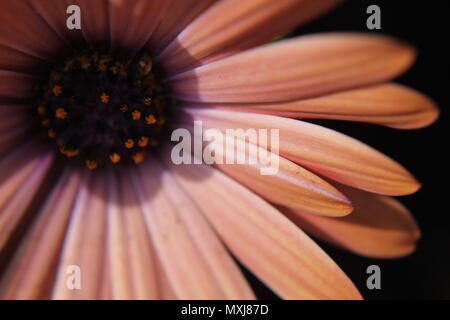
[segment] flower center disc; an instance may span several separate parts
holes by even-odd
[[[157,81],[152,70],[152,60],[146,54],[131,60],[120,60],[107,53],[89,51],[69,58],[51,71],[49,81],[42,89],[43,93],[42,100],[37,109],[42,125],[50,138],[54,140],[60,152],[66,156],[80,159],[90,169],[94,169],[101,165],[129,162],[139,163],[143,161],[146,152],[156,147],[165,121],[165,111],[168,101],[163,88]]]

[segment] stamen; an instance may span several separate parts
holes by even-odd
[[[121,157],[120,156],[119,154],[115,153],[114,153],[109,156],[109,157],[112,163],[116,164],[116,163],[120,162]]]
[[[142,152],[139,152],[133,155],[132,157],[135,163],[138,164],[143,162],[145,158],[144,153],[144,152],[140,151]]]
[[[101,102],[106,104],[107,103],[109,102],[110,98],[110,96],[104,92],[103,92],[100,97]]]
[[[68,150],[64,148],[66,147],[60,147],[60,152],[70,158],[73,157],[77,156],[79,154],[79,150]]]
[[[46,113],[46,109],[44,105],[40,105],[38,108],[38,114],[41,115],[45,115]]]
[[[58,108],[55,113],[55,117],[59,119],[63,119],[67,118],[67,112],[63,109],[65,108]]]
[[[110,70],[113,74],[117,74],[119,70],[119,67],[117,66],[112,66],[110,69]]]
[[[75,64],[73,60],[69,60],[63,68],[63,71],[66,72],[67,72],[71,71],[75,69]]]
[[[137,110],[135,110],[132,112],[132,116],[133,120],[139,120],[141,117],[141,112]]]
[[[62,77],[61,73],[53,72],[51,76],[51,79],[54,81],[60,81]]]
[[[48,135],[50,138],[54,138],[56,137],[56,133],[54,129],[50,129],[49,131],[48,129]]]
[[[79,154],[79,150],[67,150],[65,154],[66,154],[66,156],[70,158],[73,157],[77,156]]]
[[[119,64],[119,74],[123,77],[127,77],[128,73],[124,64]]]
[[[149,115],[145,117],[146,123],[150,125],[155,123],[157,122],[156,118],[152,115]]]
[[[147,75],[151,72],[152,68],[152,60],[150,59],[144,59],[140,61],[139,60],[139,65],[142,75]]]
[[[163,125],[166,123],[166,118],[164,117],[162,117],[157,121],[158,125],[162,126]]]
[[[78,58],[78,59],[80,63],[82,68],[84,69],[88,69],[91,65],[91,64],[88,57],[86,56],[82,56]]]
[[[150,142],[150,146],[154,147],[158,146],[159,143],[157,139],[151,139]]]
[[[59,96],[61,95],[63,91],[61,90],[63,89],[62,86],[57,85],[53,86],[52,91],[52,92],[55,96]]]
[[[97,168],[98,167],[98,163],[96,161],[92,160],[86,160],[86,167],[91,170],[93,170]]]
[[[149,138],[144,136],[142,136],[139,141],[138,144],[139,146],[143,148],[147,146],[149,141]]]
[[[128,139],[124,144],[126,148],[130,149],[133,148],[135,143],[134,142],[132,139]]]

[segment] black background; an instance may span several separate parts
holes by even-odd
[[[348,31],[377,32],[397,37],[414,45],[419,53],[417,61],[413,67],[396,81],[422,91],[437,102],[441,110],[440,119],[433,125],[424,129],[403,131],[372,125],[338,121],[334,122],[326,121],[320,123],[361,140],[394,158],[410,170],[422,184],[422,189],[417,193],[400,199],[412,212],[421,228],[422,236],[415,253],[405,258],[389,260],[371,259],[358,256],[319,242],[320,246],[336,261],[353,281],[366,299],[450,299],[450,211],[447,204],[450,199],[447,177],[448,152],[449,146],[448,123],[450,99],[450,56],[448,48],[450,48],[449,5],[447,0],[418,1],[398,0],[373,1],[359,0],[348,0],[335,10],[315,21],[299,28],[291,35],[295,36],[312,33],[331,31]],[[372,264],[380,265],[381,271],[381,290],[368,290],[366,286],[366,268]],[[381,30],[367,30],[366,21],[369,16],[366,12],[367,7],[373,4],[380,6],[382,26]],[[248,274],[259,298],[267,299],[277,298],[270,291]]]

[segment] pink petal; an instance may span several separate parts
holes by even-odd
[[[439,116],[439,111],[435,103],[428,97],[412,89],[396,84],[389,83],[332,94],[316,98],[279,103],[255,104],[199,104],[198,107],[212,107],[239,111],[261,113],[293,118],[313,118],[356,121],[374,123],[400,129],[413,129],[427,126],[434,122]]]
[[[420,237],[420,231],[411,214],[401,203],[393,198],[376,195],[342,186],[338,187],[350,198],[355,209],[351,214],[345,217],[335,219],[315,216],[296,210],[287,209],[282,211],[305,231],[323,240],[361,255],[378,258],[392,258],[404,256],[414,251],[416,242]]]
[[[109,9],[109,0],[65,0],[67,6],[72,5],[76,5],[80,7],[82,15],[81,22],[81,30],[86,40],[92,47],[106,45],[110,45],[110,32]]]
[[[212,168],[204,165],[184,165],[174,166],[168,157],[166,161],[177,180],[184,189],[195,201],[234,256],[280,296],[289,299],[359,299],[360,295],[352,283],[332,260],[306,235],[275,209],[260,198],[227,176]]]
[[[73,1],[55,0],[48,0],[44,1],[40,0],[25,0],[29,2],[38,15],[42,17],[43,21],[52,29],[54,33],[58,35],[61,41],[65,42],[69,46],[75,46],[84,43],[83,35],[81,31],[76,29],[70,31],[67,26],[67,20],[70,15],[67,12],[67,8],[74,3]],[[83,23],[84,13],[82,10],[81,15],[81,20]]]
[[[0,30],[0,47],[8,47],[35,57],[50,61],[54,59],[59,52],[65,48],[63,40],[58,37],[58,35],[51,30],[43,19],[24,1],[0,1],[0,21],[2,21],[2,27]]]
[[[327,33],[315,35],[304,36],[263,46],[171,77],[168,82],[172,87],[177,97],[183,100],[203,102],[222,102],[251,103],[283,101],[308,98],[341,90],[378,83],[393,78],[407,69],[414,60],[414,50],[406,44],[385,36],[353,33]]]
[[[158,280],[156,273],[156,261],[148,232],[145,226],[145,220],[139,207],[136,203],[136,197],[132,186],[127,178],[130,172],[126,172],[122,177],[116,177],[111,175],[109,186],[108,215],[108,249],[109,263],[111,270],[111,275],[112,297],[115,299],[156,299],[159,297]]]
[[[192,21],[217,0],[185,0],[179,1],[172,1],[168,9],[166,14],[156,29],[149,42],[149,46],[152,53],[159,53]]]
[[[127,49],[135,52],[142,48],[149,39],[169,6],[173,0],[110,0],[109,12],[111,39],[112,46],[118,48]]]
[[[247,299],[255,297],[236,265],[192,201],[175,182],[172,177],[155,162],[150,162],[133,177],[135,188],[139,196],[140,204],[145,215],[147,223],[155,249],[176,296],[180,299]]]
[[[104,284],[104,270],[108,268],[107,261],[107,255],[105,251],[107,238],[106,231],[106,224],[107,220],[106,209],[106,177],[104,172],[97,172],[92,176],[91,180],[80,186],[77,200],[70,219],[60,259],[57,265],[57,273],[52,294],[52,299],[97,299],[101,298]],[[76,266],[80,268],[81,274],[81,290],[71,290],[67,285],[67,281],[73,273],[68,273],[70,266]]]
[[[201,120],[204,127],[211,128],[216,128],[221,130],[241,128],[245,129],[250,128],[280,129],[280,154],[284,157],[307,168],[317,172],[322,175],[351,186],[368,191],[378,193],[390,195],[401,195],[414,193],[420,186],[410,173],[395,161],[359,141],[329,129],[302,121],[266,115],[211,109],[193,109],[183,108],[189,115],[190,120]]]
[[[80,182],[80,175],[78,171],[70,170],[66,170],[55,185],[52,192],[32,224],[29,231],[21,241],[20,245],[1,280],[0,285],[0,297],[3,299],[47,299],[54,275],[54,266],[59,256],[64,238],[68,222],[74,203],[77,199],[76,195]]]
[[[166,69],[167,72],[173,74],[238,52],[270,41],[275,37],[286,33],[326,11],[340,1],[333,0],[318,1],[314,0],[248,0],[244,1],[238,0],[230,0],[226,1],[219,1],[196,19],[181,32],[178,36],[162,53],[158,59]]]
[[[54,158],[52,153],[36,144],[29,143],[9,153],[0,160],[0,194],[2,195],[0,199],[0,249],[3,248],[19,223],[26,215],[28,207],[41,186],[52,163]]]
[[[219,169],[268,201],[289,207],[295,208],[315,214],[329,216],[342,216],[350,213],[352,209],[350,202],[337,190],[329,184],[314,174],[290,161],[273,153],[269,153],[274,164],[272,168],[278,167],[277,172],[267,175],[262,175],[261,170],[268,167],[263,164],[260,155],[269,151],[243,140],[235,141],[235,136],[225,135],[224,141],[225,147],[217,141],[207,142],[208,147],[214,146],[216,157],[223,159],[222,163],[213,164]],[[184,126],[194,134],[192,125],[188,127]],[[245,163],[238,163],[238,159],[245,159]],[[249,151],[256,147],[254,152]],[[228,161],[233,164],[226,163]]]
[[[20,126],[26,126],[31,127],[34,122],[31,115],[33,111],[29,105],[0,105],[0,134],[6,131],[16,128]]]

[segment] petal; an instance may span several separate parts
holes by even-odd
[[[110,32],[109,9],[109,0],[65,0],[67,6],[72,5],[76,5],[80,7],[82,16],[81,21],[81,30],[86,40],[92,47],[110,45]]]
[[[252,136],[225,134],[223,141],[210,141],[206,147],[214,149],[216,159],[221,159],[220,163],[213,163],[216,167],[268,201],[289,207],[296,208],[314,214],[329,216],[342,216],[350,213],[352,209],[350,202],[337,190],[329,184],[314,174],[290,161],[257,145],[258,140],[248,143]],[[192,126],[187,129],[195,136],[195,132]],[[204,135],[199,139],[205,139]]]
[[[149,39],[169,6],[173,0],[110,0],[109,8],[111,35],[111,42],[113,47],[118,48],[127,49],[135,52],[142,48]]]
[[[388,83],[369,87],[341,92],[316,98],[279,103],[255,104],[215,104],[210,106],[217,108],[276,115],[284,117],[297,118],[314,118],[366,122],[378,124],[399,129],[413,129],[425,127],[434,122],[439,117],[439,111],[435,103],[429,98],[415,90],[393,83]],[[199,104],[198,107],[208,107],[208,104]]]
[[[80,44],[84,44],[84,38],[81,30],[76,29],[72,30],[68,29],[67,24],[67,19],[71,15],[67,13],[67,9],[70,5],[74,4],[73,1],[55,0],[48,0],[44,1],[38,0],[25,0],[29,2],[32,7],[36,12],[54,32],[63,41],[69,46],[75,46]],[[83,22],[84,12],[81,12],[81,21]]]
[[[10,152],[0,160],[0,194],[2,195],[0,199],[0,249],[2,249],[21,220],[26,214],[28,207],[42,184],[46,176],[53,161],[53,154],[35,143],[31,143]]]
[[[0,105],[0,134],[6,131],[16,128],[20,126],[27,126],[31,127],[34,121],[30,115],[31,114],[30,109],[31,109],[29,105]]]
[[[118,177],[114,176],[110,178],[109,188],[108,215],[108,245],[111,273],[112,297],[115,299],[156,299],[159,297],[158,280],[156,273],[156,263],[148,232],[145,226],[145,221],[141,211],[135,200],[134,190],[126,176]]]
[[[19,145],[23,143],[23,139],[30,131],[28,126],[16,126],[16,127],[3,131],[0,132],[0,155],[4,154],[15,146]]]
[[[54,275],[54,266],[57,261],[62,248],[65,234],[70,215],[77,198],[77,191],[80,183],[80,179],[86,180],[85,177],[80,178],[80,173],[75,170],[66,170],[59,179],[54,187],[52,192],[32,224],[29,231],[22,240],[0,283],[0,297],[3,299],[47,299]]]
[[[243,128],[245,130],[249,128],[279,129],[279,146],[280,155],[322,175],[348,185],[371,192],[392,195],[401,195],[414,193],[420,186],[410,173],[396,162],[372,148],[352,138],[329,129],[302,121],[267,115],[209,109],[193,109],[183,108],[193,120],[201,120],[204,127],[215,128],[222,130]]]
[[[361,297],[356,288],[335,263],[306,235],[275,209],[257,196],[219,171],[204,165],[182,166],[174,166],[168,157],[165,163],[169,165],[177,180],[184,189],[195,201],[234,256],[281,297],[289,299],[357,299]]]
[[[6,46],[0,44],[0,70],[5,70],[33,74],[45,72],[49,66],[48,62],[44,60],[38,58],[16,50]]]
[[[61,50],[65,49],[64,42],[48,26],[44,20],[24,1],[0,1],[0,21],[2,21],[2,27],[0,30],[0,46],[8,47],[27,54],[36,57],[49,61],[53,60]]]
[[[275,37],[286,33],[292,30],[297,26],[308,21],[329,9],[339,2],[335,0],[318,1],[314,0],[248,0],[244,1],[238,0],[230,0],[226,1],[219,1],[191,23],[183,31],[161,54],[158,59],[169,73],[174,73],[194,67],[216,59],[234,54],[238,52],[270,41]]]
[[[250,103],[282,101],[313,97],[341,90],[373,84],[395,77],[407,69],[413,61],[415,55],[413,49],[407,45],[386,36],[351,33],[327,33],[316,35],[304,36],[289,40],[269,44],[171,77],[168,82],[179,99],[202,102],[223,102]]]
[[[106,245],[106,177],[104,172],[96,172],[91,179],[80,186],[78,197],[70,219],[60,259],[57,265],[57,273],[52,295],[52,299],[99,299],[102,295],[105,268],[107,268]],[[78,274],[70,268],[74,266],[78,267],[81,274],[81,290],[71,290],[67,284],[70,279],[70,275],[74,276]]]
[[[178,1],[172,1],[166,13],[149,41],[150,50],[154,53],[159,53],[192,21],[217,0],[184,0]]]
[[[416,242],[420,237],[420,231],[411,214],[400,202],[392,198],[372,194],[347,187],[339,187],[351,200],[355,209],[350,215],[340,218],[330,218],[314,216],[297,210],[286,209],[282,211],[305,231],[323,240],[361,255],[378,258],[394,258],[408,255],[414,251]]]
[[[178,299],[247,299],[255,297],[238,268],[193,202],[174,181],[172,177],[155,162],[150,162],[146,167],[141,169],[139,175],[134,175],[133,180],[152,238],[157,253],[171,285]]]
[[[0,70],[0,102],[19,101],[32,97],[34,92],[34,88],[33,85],[37,83],[40,79],[30,75],[22,73],[12,71],[8,71]]]

